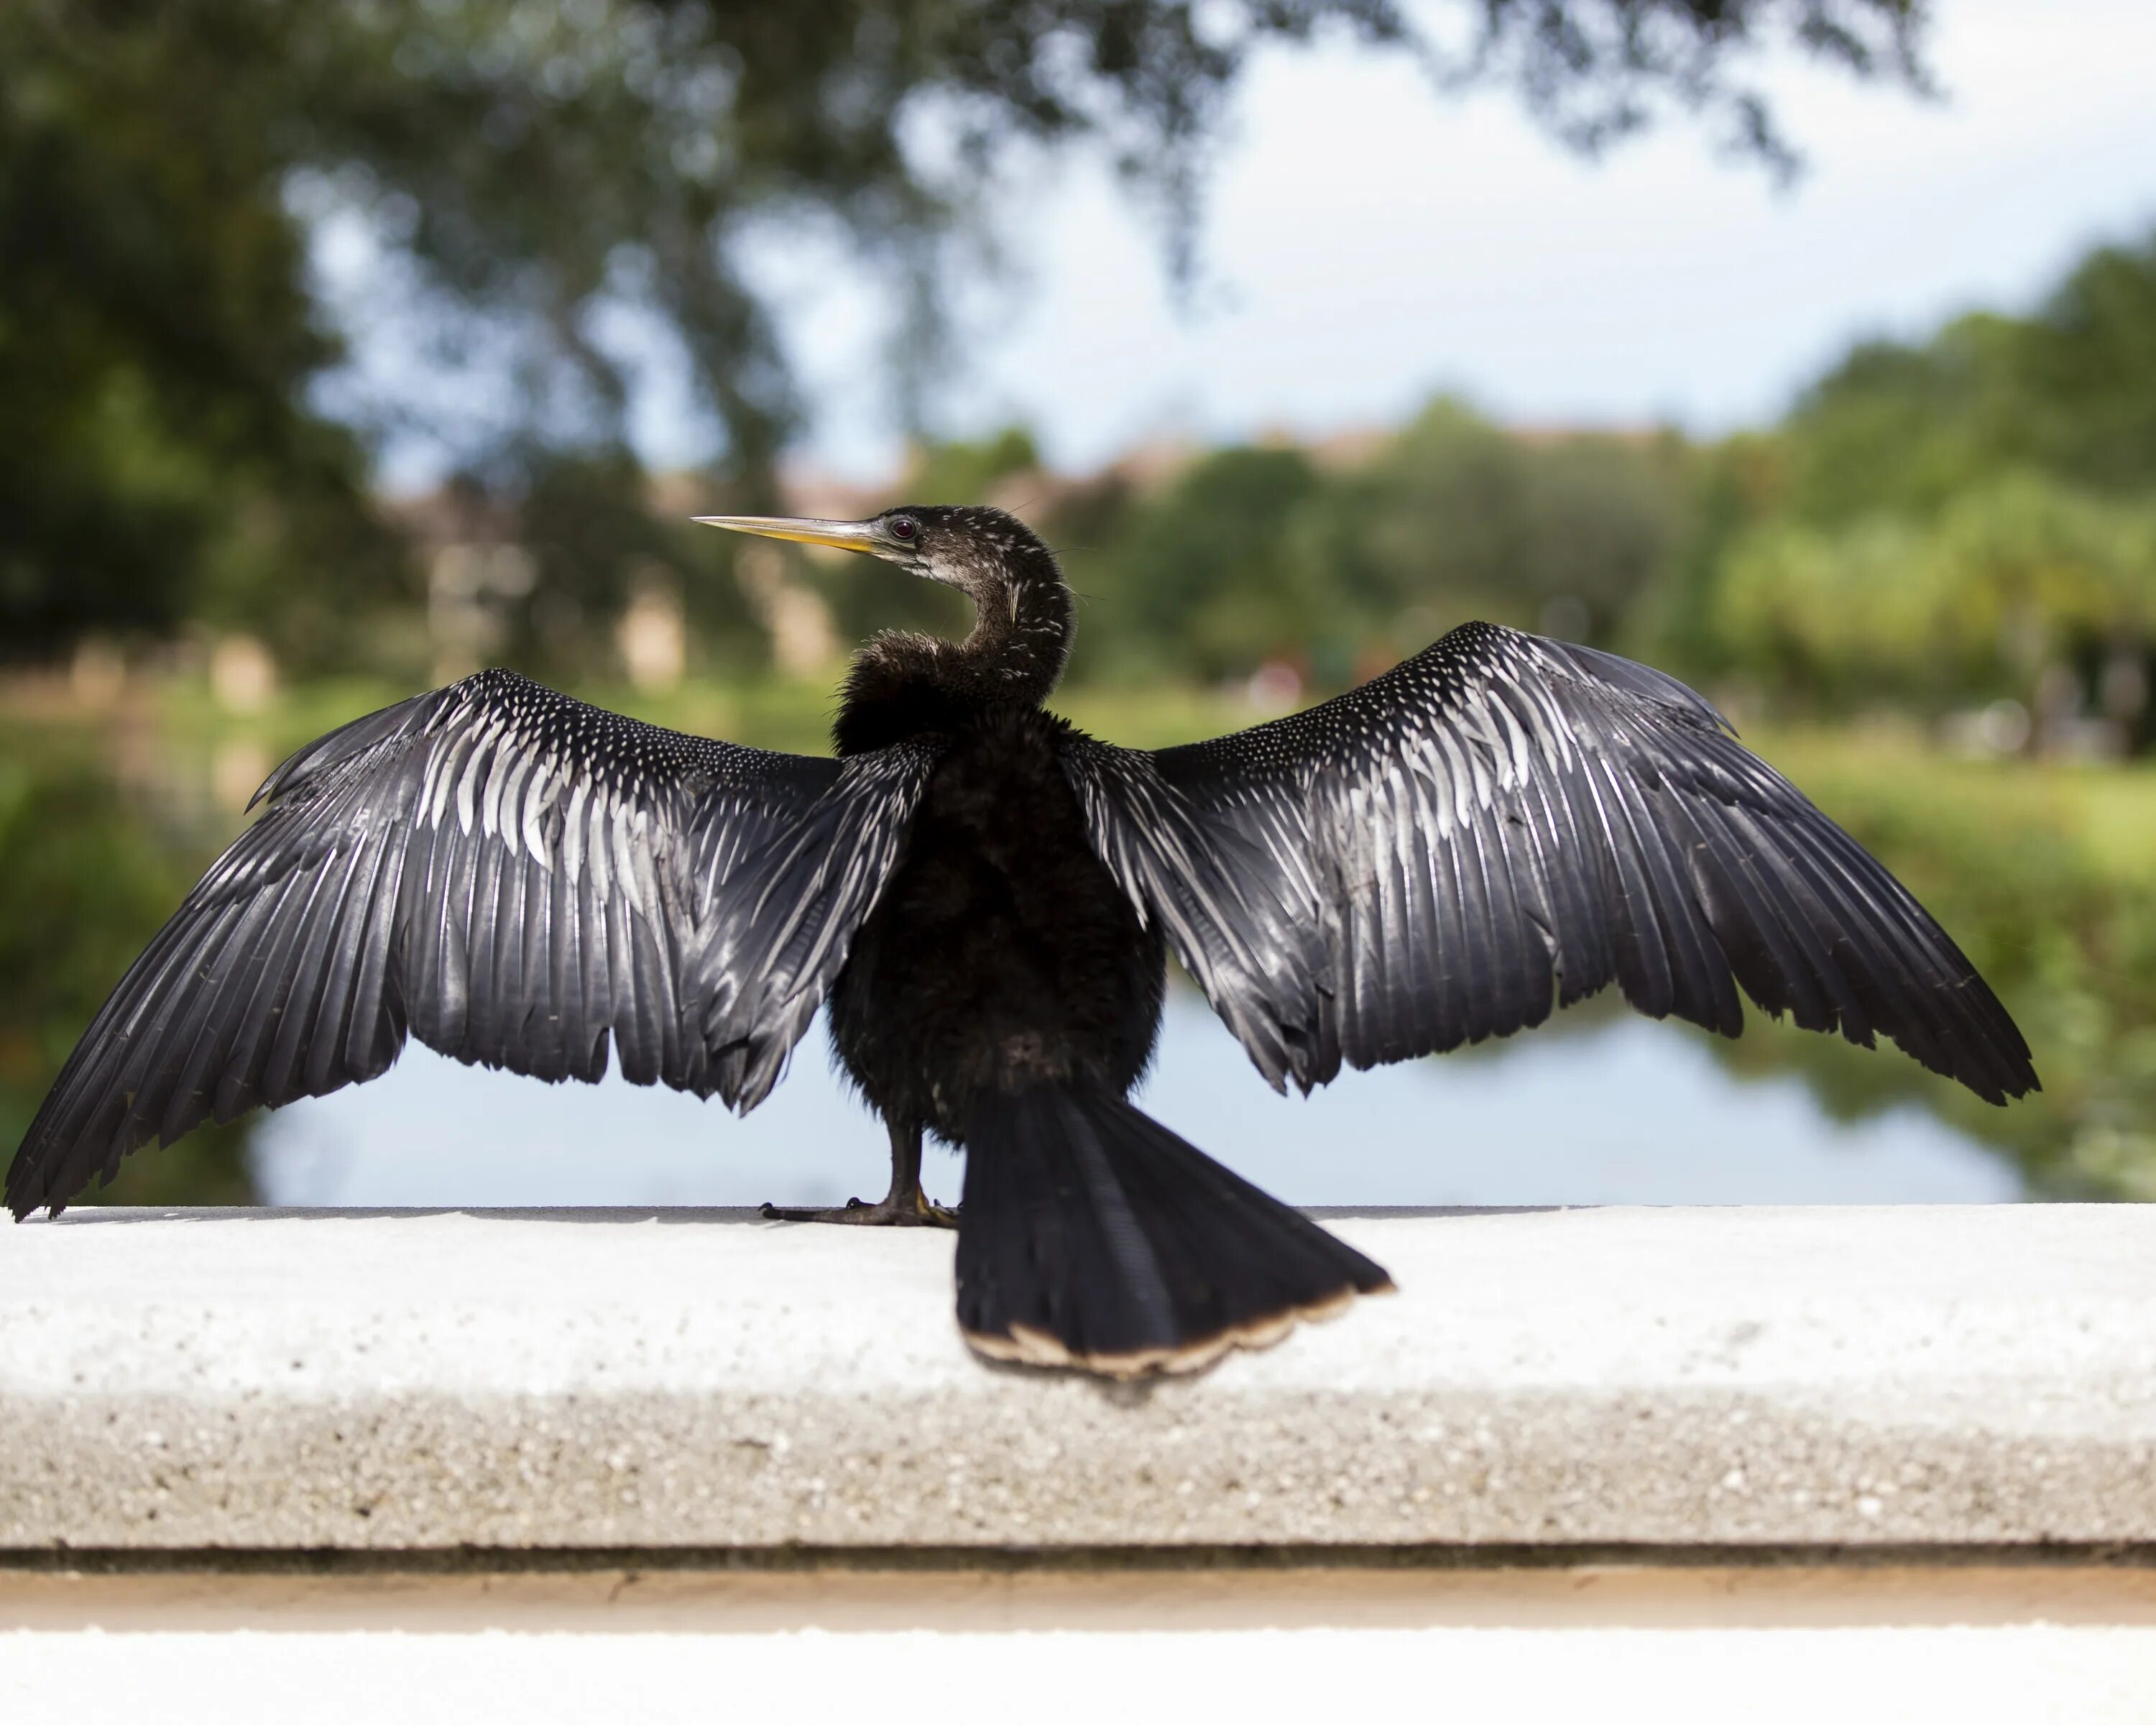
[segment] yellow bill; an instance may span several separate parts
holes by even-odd
[[[691,518],[696,522],[757,536],[870,554],[877,554],[885,547],[868,522],[850,522],[803,518],[717,516]]]

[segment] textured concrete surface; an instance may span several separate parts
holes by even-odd
[[[1127,1389],[976,1363],[952,1327],[949,1235],[791,1227],[711,1213],[354,1214],[86,1212],[0,1230],[0,1548],[315,1548],[1368,1544],[1986,1545],[2156,1543],[2156,1207],[2017,1207],[1933,1209],[1591,1210],[1341,1219],[1332,1225],[1393,1271],[1402,1291],[1194,1379]]]

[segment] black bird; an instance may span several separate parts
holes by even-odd
[[[1879,1034],[1995,1104],[2037,1087],[2025,1040],[1961,952],[1905,890],[1677,681],[1609,654],[1471,622],[1371,683],[1293,717],[1154,753],[1099,743],[1045,710],[1071,641],[1073,601],[1052,554],[1019,521],[993,509],[903,506],[859,523],[715,516],[718,526],[870,553],[968,594],[978,619],[963,643],[886,633],[856,655],[834,726],[835,760],[769,752],[664,732],[492,670],[344,726],[286,760],[257,793],[267,809],[212,868],[97,1014],[32,1125],[6,1181],[15,1216],[62,1205],[141,1143],[380,1075],[412,1034],[454,1058],[556,1080],[600,1078],[613,1050],[626,1076],[755,1106],[823,1000],[844,1067],[889,1127],[894,1173],[885,1199],[814,1216],[870,1224],[956,1223],[958,1321],[984,1355],[1121,1374],[1189,1368],[1390,1286],[1381,1268],[1151,1120],[1125,1101],[1154,1048],[1171,948],[1277,1090],[1518,1031],[1614,981],[1639,1010],[1738,1034],[1741,988],[1766,1010],[1869,1046]],[[960,1215],[930,1206],[918,1183],[924,1132],[967,1152]]]

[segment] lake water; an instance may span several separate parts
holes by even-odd
[[[1299,1204],[1348,1205],[1994,1202],[2020,1198],[2023,1184],[2011,1164],[1910,1104],[1854,1124],[1831,1120],[1794,1076],[1742,1081],[1719,1065],[1698,1039],[1673,1027],[1625,1017],[1528,1036],[1475,1054],[1348,1075],[1309,1099],[1275,1096],[1200,999],[1183,988],[1172,991],[1158,1062],[1141,1100],[1154,1116],[1276,1196]],[[266,1203],[290,1205],[446,1206],[825,1204],[883,1194],[889,1171],[882,1127],[844,1088],[819,1024],[798,1049],[791,1073],[766,1103],[745,1120],[683,1095],[621,1081],[557,1086],[458,1065],[414,1044],[383,1079],[264,1117],[253,1138],[258,1187]],[[954,1156],[931,1149],[926,1178],[932,1195],[956,1201],[961,1167]]]

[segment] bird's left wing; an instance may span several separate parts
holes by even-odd
[[[379,1076],[412,1034],[452,1057],[555,1080],[598,1080],[614,1051],[624,1076],[752,1107],[774,1085],[898,857],[934,751],[903,747],[839,761],[767,752],[672,733],[572,700],[508,671],[490,670],[357,721],[300,750],[263,786],[266,810],[217,861],[103,1006],[59,1076],[8,1172],[6,1200],[17,1214],[64,1202],[142,1142]]]
[[[1343,1061],[1364,1068],[1515,1032],[1615,980],[1634,1007],[1736,1034],[1743,1023],[1737,983],[1768,1010],[1869,1046],[1877,1033],[1994,1102],[2036,1086],[2025,1042],[1980,976],[1904,887],[1779,775],[1743,748],[1707,702],[1673,679],[1620,658],[1486,624],[1469,624],[1373,682],[1303,713],[1206,742],[1146,753],[1073,738],[1064,759],[1098,855],[1142,914],[1155,918],[1214,1005],[1276,1088],[1328,1082]]]

